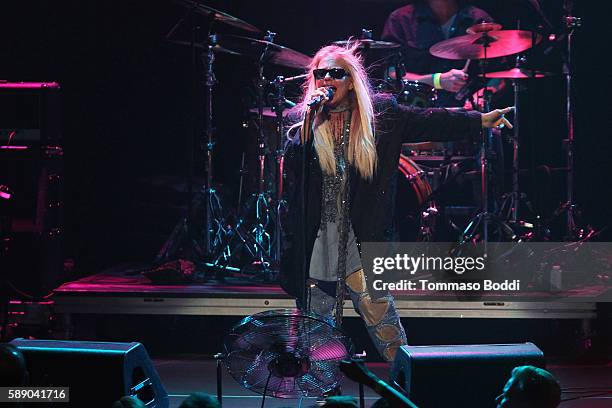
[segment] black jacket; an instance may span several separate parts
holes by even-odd
[[[388,242],[394,239],[395,191],[401,145],[406,142],[463,140],[478,137],[481,129],[481,116],[479,112],[468,112],[441,108],[433,109],[423,109],[398,105],[392,96],[381,94],[374,97],[376,147],[378,160],[376,173],[370,181],[360,178],[355,169],[350,167],[350,219],[358,242]],[[304,266],[309,264],[320,223],[322,199],[322,171],[311,140],[305,150],[298,140],[288,146],[285,158],[285,167],[287,176],[286,191],[288,210],[283,222],[283,251],[281,260],[280,279],[282,288],[289,294],[303,301],[306,294],[304,287],[309,272]],[[306,205],[305,241],[306,263],[301,255],[304,235],[300,233],[303,205]],[[302,192],[303,157],[306,152],[306,198]]]

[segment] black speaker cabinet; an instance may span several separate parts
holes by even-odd
[[[19,348],[24,355],[29,373],[29,386],[43,386],[69,387],[69,404],[62,403],[56,405],[76,407],[109,407],[117,400],[126,395],[137,395],[148,407],[165,408],[169,406],[168,396],[153,365],[143,345],[136,342],[128,343],[15,339],[10,343]]]
[[[0,190],[5,193],[0,195],[0,239],[3,245],[0,249],[0,268],[12,286],[37,298],[45,296],[62,281],[62,212],[63,206],[62,183],[63,151],[60,128],[60,86],[56,83],[21,82],[15,83],[0,81]]]
[[[524,365],[531,365],[544,368],[545,364],[543,352],[531,342],[518,344],[452,345],[430,346],[403,346],[398,351],[392,370],[392,380],[397,384],[419,408],[459,407],[482,408],[495,407],[495,399],[501,392],[514,367]]]

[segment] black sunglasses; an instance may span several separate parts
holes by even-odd
[[[342,79],[349,75],[349,74],[345,69],[341,68],[333,68],[329,69],[317,69],[313,70],[313,74],[315,79],[319,80],[324,78],[328,73],[332,79]]]

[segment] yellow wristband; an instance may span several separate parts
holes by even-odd
[[[432,75],[433,85],[435,89],[442,89],[442,88],[440,80],[441,77],[441,73],[435,73],[433,74]]]

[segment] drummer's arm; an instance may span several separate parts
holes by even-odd
[[[468,74],[464,70],[452,69],[443,73],[421,74],[406,72],[403,76],[403,80],[413,81],[417,81],[421,83],[424,83],[437,89],[443,89],[450,92],[457,92],[465,85],[468,78]],[[395,67],[390,67],[388,73],[392,79],[396,79]],[[436,80],[436,75],[439,78]]]

